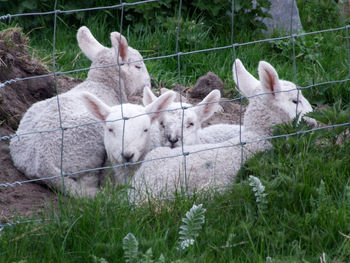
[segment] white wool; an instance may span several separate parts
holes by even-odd
[[[173,148],[181,146],[182,144],[187,145],[191,145],[200,143],[199,135],[198,134],[201,129],[202,123],[213,115],[219,108],[219,101],[221,96],[219,90],[213,90],[199,103],[195,106],[191,104],[187,103],[174,102],[168,107],[168,111],[164,112],[160,117],[158,121],[152,128],[153,148],[161,146],[167,146]],[[150,89],[145,89],[143,104],[146,105],[157,98]]]
[[[90,125],[80,125],[92,122],[96,122],[95,117],[84,107],[81,96],[82,92],[90,92],[109,106],[128,101],[126,96],[143,89],[145,85],[150,85],[150,77],[138,51],[129,47],[125,38],[117,32],[112,32],[110,36],[112,44],[111,48],[103,47],[93,36],[87,27],[83,26],[78,30],[77,37],[79,46],[83,52],[92,62],[87,79],[66,93],[33,104],[24,115],[16,132],[20,136],[11,140],[10,145],[10,150],[14,165],[30,179],[56,177],[55,179],[40,181],[62,192],[61,166],[64,174],[74,173],[83,170],[97,168],[103,164],[105,157],[105,151],[103,141],[103,127],[101,122]],[[72,196],[87,196],[92,197],[98,192],[98,172],[86,172],[64,178],[65,192]],[[137,61],[139,62],[126,64],[119,67],[116,63]],[[24,135],[23,134],[35,131],[52,131]],[[93,67],[112,65],[116,66],[93,69]],[[60,106],[60,111],[58,111],[58,101]]]
[[[261,61],[258,66],[260,82],[247,76],[252,76],[244,68],[240,60],[234,61],[239,68],[235,81],[239,80],[240,91],[244,94],[251,94],[258,90],[266,95],[250,97],[244,120],[244,128],[241,136],[234,137],[227,141],[221,143],[184,146],[184,152],[190,152],[186,157],[186,170],[188,191],[192,192],[214,186],[223,186],[233,182],[243,162],[256,152],[265,150],[271,147],[270,141],[262,140],[271,134],[271,126],[277,124],[291,121],[296,115],[296,105],[298,105],[298,113],[302,115],[312,110],[311,106],[307,100],[302,96],[301,92],[296,90],[296,86],[291,82],[280,80],[274,68],[266,62]],[[164,147],[159,147],[147,154],[145,158],[147,162],[143,163],[132,179],[132,187],[129,191],[131,199],[137,202],[142,202],[149,196],[153,198],[171,197],[176,190],[185,189],[184,157],[181,148],[172,149]],[[315,120],[307,119],[311,124],[315,124]],[[248,142],[242,149],[241,142]],[[243,160],[241,158],[243,149]]]
[[[244,126],[228,124],[218,124],[209,126],[198,131],[198,135],[200,143],[218,143],[226,141],[234,137],[239,136],[240,133],[244,131]],[[241,61],[237,59],[233,66],[232,72],[234,80],[235,81],[237,90],[244,96],[256,96],[263,93],[260,83],[257,79],[246,70]],[[300,101],[298,108],[298,113],[300,113],[301,117],[306,113],[312,110],[311,106],[309,104],[300,92],[295,99]],[[295,105],[291,105],[291,106],[288,110],[290,116],[294,118],[296,113]],[[294,84],[289,82],[284,82],[285,90],[296,88]],[[252,89],[246,89],[242,90],[239,85],[242,83],[250,83]],[[304,118],[312,122],[313,121],[306,117]],[[286,106],[291,103],[286,102]]]
[[[169,91],[158,98],[150,104],[145,107],[141,105],[127,103],[110,107],[89,92],[82,93],[82,98],[85,105],[90,112],[99,120],[103,120],[104,132],[104,143],[108,158],[113,166],[117,166],[126,163],[133,163],[142,160],[144,156],[150,149],[150,140],[151,126],[161,115],[161,111],[167,108],[173,101],[175,97],[175,92]],[[123,167],[115,167],[113,181],[116,183],[123,183]]]
[[[200,143],[200,144],[213,143],[218,143],[226,141],[230,139],[239,135],[240,133],[244,131],[244,126],[242,125],[224,124],[216,124],[204,128],[199,130],[198,132],[198,136]]]

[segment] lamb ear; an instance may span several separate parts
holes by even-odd
[[[247,71],[242,63],[239,59],[236,59],[233,64],[232,71],[234,81],[236,85],[236,87],[241,94],[245,96],[251,96],[259,93],[259,89],[260,83],[256,78]]]
[[[119,33],[117,32],[112,32],[111,35],[111,41],[117,55],[118,53],[122,60],[122,62],[126,62],[127,61],[128,53],[128,43],[125,37]]]
[[[219,90],[213,90],[200,102],[199,105],[194,108],[195,111],[198,117],[199,122],[201,123],[211,117],[214,113],[214,112],[218,111],[219,107],[218,103],[214,103],[219,101],[221,97],[221,94]],[[202,105],[200,105],[200,104],[204,104]]]
[[[92,94],[87,92],[83,92],[81,96],[82,96],[82,100],[86,108],[97,118],[101,120],[106,120],[107,116],[111,113],[111,108],[95,96]]]
[[[275,96],[275,92],[277,92],[281,90],[280,83],[278,75],[276,71],[269,63],[264,61],[260,61],[259,63],[258,70],[260,80],[262,88],[267,92],[273,92],[272,95]]]
[[[78,44],[83,53],[92,61],[94,61],[95,57],[96,57],[97,53],[106,48],[96,40],[90,31],[86,26],[81,26],[83,27],[80,27],[77,33],[77,38]]]
[[[146,106],[150,104],[156,100],[157,98],[153,93],[150,88],[151,87],[146,86],[144,87],[143,96],[143,105]]]
[[[172,91],[169,91],[158,97],[155,101],[145,107],[147,108],[145,109],[146,113],[153,113],[151,114],[150,115],[151,123],[153,122],[163,114],[165,112],[159,112],[157,111],[162,111],[168,108],[173,101],[175,100],[176,94],[176,93]]]

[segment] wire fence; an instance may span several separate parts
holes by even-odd
[[[346,39],[345,44],[348,68],[348,77],[343,79],[333,80],[297,88],[298,96],[301,90],[320,87],[325,85],[345,83],[350,80],[350,51],[348,31],[350,26],[345,23],[345,18],[343,27],[331,28],[310,32],[293,33],[293,25],[292,20],[294,8],[291,8],[291,15],[290,34],[286,36],[262,39],[241,43],[235,42],[234,35],[234,24],[235,20],[234,7],[234,0],[232,0],[231,17],[231,44],[224,46],[216,46],[205,49],[186,51],[181,51],[179,43],[181,31],[181,20],[182,0],[179,0],[176,40],[176,45],[174,53],[165,55],[145,58],[141,61],[159,60],[173,58],[177,58],[177,71],[179,82],[181,79],[181,58],[193,54],[204,53],[228,49],[232,49],[233,53],[232,62],[236,59],[236,50],[240,47],[253,45],[261,43],[291,39],[293,47],[292,57],[293,61],[293,79],[295,83],[297,79],[297,69],[295,49],[295,39],[302,37],[327,33],[332,32],[345,32]],[[148,0],[131,3],[125,3],[121,1],[117,5],[70,10],[61,10],[57,9],[57,0],[56,0],[53,11],[37,13],[7,14],[0,16],[0,21],[9,21],[13,18],[20,18],[26,16],[53,16],[54,23],[53,27],[52,72],[48,74],[26,77],[10,79],[0,83],[0,90],[7,86],[18,82],[42,78],[54,78],[56,89],[56,94],[60,94],[58,88],[57,77],[61,75],[67,75],[93,69],[103,69],[117,66],[120,74],[121,66],[127,64],[138,63],[138,60],[125,62],[119,61],[115,64],[75,69],[61,72],[56,70],[56,41],[57,17],[60,15],[70,14],[79,12],[96,11],[111,9],[120,9],[121,12],[119,33],[123,34],[123,29],[124,11],[125,7],[133,5],[143,5],[154,2],[158,2],[161,0]],[[65,173],[63,168],[64,164],[64,137],[67,130],[74,129],[80,126],[87,125],[92,125],[102,122],[98,121],[76,125],[64,126],[62,121],[61,112],[60,96],[56,96],[59,119],[59,127],[54,129],[46,130],[29,131],[24,133],[15,133],[0,137],[0,141],[7,141],[37,134],[61,132],[60,173],[59,175],[42,177],[33,179],[11,182],[0,182],[0,188],[17,187],[30,183],[37,182],[46,182],[53,179],[62,178],[62,183],[64,182],[63,178],[79,175],[88,172],[94,172],[111,168],[111,166],[94,168]],[[282,135],[274,136],[267,136],[254,140],[243,141],[241,135],[242,131],[240,129],[239,139],[238,143],[227,145],[210,145],[205,149],[188,152],[183,142],[181,144],[181,153],[169,156],[165,156],[155,159],[146,159],[131,163],[123,163],[112,166],[113,168],[124,168],[124,173],[125,181],[128,175],[127,167],[154,161],[160,159],[168,159],[182,156],[184,165],[183,169],[184,179],[186,190],[188,187],[188,176],[186,166],[187,156],[205,151],[223,148],[228,148],[237,146],[241,147],[241,166],[244,162],[244,148],[248,144],[314,132],[325,129],[350,126],[350,122],[345,122],[340,124],[324,126]],[[242,99],[266,95],[270,93],[261,93],[249,96],[240,96],[233,98],[220,100],[220,102],[240,102],[240,123],[242,123],[243,115],[243,106]],[[134,116],[124,116],[123,111],[123,105],[121,104],[122,117],[113,121],[123,121],[123,134],[122,153],[124,153],[124,142],[125,122],[131,119],[140,117],[145,114]],[[180,107],[174,110],[182,110],[182,136],[184,129],[184,121],[185,111],[199,105],[189,106],[183,106],[183,96],[181,88],[180,91]],[[12,222],[0,225],[0,231],[6,227],[14,226],[22,223],[51,221],[48,219],[44,220],[38,219],[36,220],[29,220]],[[122,88],[121,77],[119,81],[120,94],[122,94]],[[298,112],[298,104],[296,104],[296,115]],[[295,1],[290,1],[292,6]],[[291,90],[281,91],[284,92],[290,92]]]

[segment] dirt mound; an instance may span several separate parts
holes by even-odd
[[[28,47],[29,40],[22,32],[20,28],[12,28],[0,32],[0,126],[0,137],[11,135],[16,131],[19,121],[27,109],[35,102],[54,96],[56,93],[56,86],[53,77],[47,77],[24,80],[19,79],[43,75],[47,75],[51,73],[46,66],[37,59],[31,56]],[[55,200],[53,192],[43,186],[33,183],[26,183],[12,187],[0,187],[0,221],[11,221],[11,218],[17,214],[23,216],[27,216],[31,215],[43,207],[46,200]],[[26,181],[26,177],[13,166],[9,151],[9,140],[5,138],[0,140],[0,184]],[[58,86],[64,90],[67,90],[81,81],[63,76],[58,78]],[[11,79],[17,80],[9,83]]]
[[[14,131],[22,115],[30,105],[37,101],[53,96],[55,93],[55,84],[52,77],[47,77],[43,78],[39,78],[15,82],[9,85],[6,85],[0,89],[0,120],[5,127]],[[38,60],[30,56],[27,44],[29,40],[19,29],[13,28],[0,32],[0,82],[4,83],[7,80],[23,78],[49,74],[48,69]]]

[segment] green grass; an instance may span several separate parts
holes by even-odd
[[[252,73],[257,77],[257,65],[260,60],[265,60],[275,66],[281,78],[295,81],[298,85],[303,86],[335,80],[346,79],[349,75],[348,61],[350,56],[346,40],[346,31],[342,30],[296,38],[295,43],[296,76],[293,67],[293,46],[291,40],[283,40],[237,47],[235,53]],[[169,87],[176,83],[187,86],[194,85],[197,79],[209,71],[213,71],[222,78],[228,91],[233,91],[233,84],[231,70],[234,56],[232,47],[223,50],[209,51],[180,56],[180,73],[177,57],[147,61],[146,65],[154,81]],[[177,17],[173,17],[164,25],[152,29],[147,27],[134,33],[130,26],[122,29],[131,46],[141,51],[145,58],[170,55],[175,53]],[[186,52],[230,45],[230,26],[227,24],[227,35],[217,35],[212,27],[204,24],[204,18],[185,17],[182,23],[179,42],[179,51]],[[70,26],[65,23],[65,15],[61,15],[57,21],[56,48],[56,66],[58,71],[65,71],[89,67],[90,63],[80,50],[77,44],[75,34],[79,26],[75,25]],[[338,14],[334,7],[322,6],[314,1],[310,1],[309,5],[300,4],[300,10],[305,32],[317,30],[340,27],[344,25],[344,21]],[[35,55],[39,56],[52,67],[50,63],[52,60],[53,38],[52,23],[45,26],[32,29],[29,34],[31,41],[30,45],[35,48]],[[345,84],[328,84],[305,92],[311,102],[318,105],[325,104],[332,104],[336,99],[341,97],[344,101],[348,101],[349,86]],[[110,19],[119,20],[117,11],[113,16],[103,12],[89,17],[84,24],[88,26],[97,39],[106,46],[110,46],[109,33],[113,30],[120,31],[117,21],[115,28],[110,29]],[[256,32],[235,32],[234,40],[237,44],[266,38],[260,33]],[[71,75],[75,77],[85,78],[88,72],[80,72]],[[21,22],[18,18],[13,24]],[[318,14],[312,11],[318,9]],[[7,26],[2,24],[0,29]]]
[[[350,143],[348,138],[336,145],[341,136],[333,130],[272,140],[273,149],[263,153],[258,153],[246,163],[238,177],[238,182],[223,193],[198,193],[194,196],[134,207],[125,200],[125,189],[106,189],[93,200],[72,200],[60,197],[59,206],[37,216],[54,220],[46,223],[22,224],[6,228],[0,233],[0,262],[72,262],[95,262],[93,256],[111,262],[125,262],[122,239],[131,231],[139,241],[139,251],[145,253],[150,247],[157,260],[162,253],[167,262],[318,262],[324,252],[327,262],[350,262]],[[293,47],[291,41],[285,40],[236,47],[235,52],[253,75],[258,76],[256,71],[259,60],[266,60],[274,66],[282,79],[292,80],[301,86],[348,78],[349,74],[346,31],[336,31],[302,37],[295,39],[296,76],[293,67]],[[233,59],[233,48],[181,56],[180,73],[178,69],[177,58],[146,61],[146,65],[155,83],[170,87],[174,84],[194,85],[197,78],[212,70],[224,80],[226,96],[235,96],[231,70]],[[135,34],[130,27],[122,29],[131,46],[141,51],[145,58],[174,54],[176,45],[175,23],[154,29],[147,28]],[[87,67],[91,64],[79,50],[75,39],[76,27],[65,25],[64,21],[59,20],[57,29],[56,60],[58,70],[63,71]],[[333,7],[324,6],[316,1],[308,1],[307,5],[298,5],[305,32],[342,26],[344,22]],[[185,52],[213,47],[230,45],[230,34],[228,25],[227,35],[216,35],[209,26],[200,24],[200,19],[189,34],[183,31],[179,43],[180,51]],[[206,210],[205,223],[193,247],[184,253],[177,249],[181,219],[194,203],[203,205]],[[312,104],[331,106],[338,101],[345,110],[349,106],[350,84],[328,84],[303,91]],[[33,53],[50,66],[52,55],[52,24],[44,28],[38,28],[29,33]],[[85,23],[100,42],[110,47],[109,32],[105,30],[109,16],[98,15]],[[258,207],[252,189],[248,184],[248,175],[259,177],[266,189],[267,207],[263,210]],[[240,43],[265,38],[258,32],[236,32],[235,42]],[[278,133],[291,133],[306,126],[281,125]],[[71,75],[82,78],[86,77],[86,71]],[[9,25],[1,24],[0,29]]]
[[[151,246],[155,259],[163,254],[169,263],[181,258],[186,262],[266,262],[266,257],[271,257],[273,262],[317,262],[324,251],[331,262],[348,262],[350,255],[350,240],[341,234],[349,235],[350,229],[350,190],[349,141],[342,145],[335,145],[326,140],[321,144],[319,134],[306,134],[297,139],[293,137],[274,140],[275,147],[271,151],[258,154],[248,162],[239,178],[239,182],[222,194],[203,193],[187,198],[178,198],[159,204],[144,205],[140,207],[130,207],[125,200],[125,192],[122,188],[118,190],[107,189],[92,201],[60,199],[60,207],[42,216],[55,220],[44,224],[25,224],[9,228],[2,232],[0,243],[0,262],[15,262],[21,260],[32,262],[92,262],[92,256],[105,259],[109,262],[123,262],[122,240],[130,232],[134,234],[139,242],[139,250],[144,253]],[[204,227],[192,248],[184,253],[177,251],[178,233],[181,219],[194,203],[202,203],[206,210]],[[259,177],[266,188],[267,207],[263,211],[258,208],[253,192],[247,181],[249,173]],[[283,131],[290,132],[293,128],[287,127]]]

